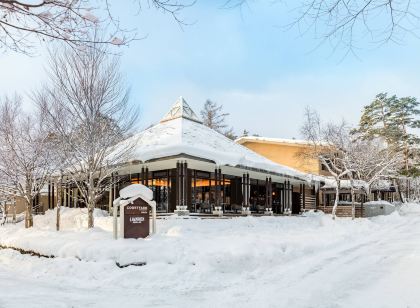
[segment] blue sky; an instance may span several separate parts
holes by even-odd
[[[227,10],[219,8],[223,1],[199,1],[196,5],[181,12],[180,17],[189,25],[182,28],[168,15],[151,9],[145,9],[138,15],[130,15],[124,7],[116,10],[125,24],[138,28],[139,36],[146,35],[145,39],[134,42],[127,48],[122,49],[122,69],[132,90],[132,102],[139,105],[141,110],[140,127],[145,127],[159,120],[181,94],[198,113],[207,97],[223,105],[225,110],[230,113],[229,123],[239,134],[244,129],[269,137],[299,138],[299,130],[304,107],[309,105],[318,110],[326,121],[344,118],[351,123],[356,123],[362,107],[370,101],[378,92],[385,91],[399,95],[408,95],[420,97],[419,77],[420,59],[420,40],[408,36],[402,45],[391,43],[380,47],[365,45],[358,52],[358,58],[350,55],[343,59],[343,51],[332,52],[331,46],[324,45],[314,50],[319,42],[309,34],[301,36],[296,28],[286,31],[283,26],[291,22],[294,15],[290,8],[283,4],[273,4],[269,1],[253,1],[248,8]],[[0,55],[0,91],[4,94],[10,94],[14,91],[29,93],[43,82],[45,57],[41,55],[34,58],[7,53]]]

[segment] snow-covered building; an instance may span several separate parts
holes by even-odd
[[[327,170],[319,160],[304,158],[302,154],[311,150],[313,146],[311,142],[304,140],[277,138],[272,138],[257,136],[244,136],[237,139],[236,142],[277,163],[287,166],[305,173],[307,173],[307,177],[311,179],[313,183],[319,183],[321,195],[314,195],[314,191],[308,187],[304,193],[307,195],[305,204],[302,205],[308,209],[313,208],[313,203],[316,203],[315,208],[320,209],[327,213],[331,212],[334,203],[336,191],[336,183]],[[355,180],[354,185],[356,202],[358,202],[360,209],[362,204],[368,200],[385,200],[393,203],[395,197],[395,188],[390,181],[381,180],[376,182],[372,185],[370,195],[368,184],[360,180]],[[349,206],[351,199],[351,188],[349,179],[344,179],[340,182],[339,207],[339,215],[344,216],[351,212]],[[361,210],[357,212],[359,216],[363,214]]]
[[[105,196],[100,202],[105,208],[111,200],[116,198],[119,189],[131,183],[142,183],[153,190],[158,212],[170,213],[179,210],[187,210],[191,212],[212,212],[216,209],[226,211],[239,211],[244,210],[263,213],[272,208],[275,213],[282,213],[286,211],[300,212],[302,192],[311,185],[304,173],[276,163],[233,141],[202,123],[184,99],[180,97],[159,123],[122,142],[135,143],[135,149],[131,160],[124,164],[116,174],[121,180],[109,197]]]

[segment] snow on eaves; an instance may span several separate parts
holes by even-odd
[[[337,185],[337,184],[334,178],[330,177],[324,177],[325,186],[322,186],[322,189],[336,189]],[[369,189],[367,182],[366,182],[362,180],[354,180],[353,183],[355,189],[362,189],[366,191],[366,193]],[[344,180],[340,180],[340,188],[343,189],[351,189],[351,181],[346,179]]]
[[[275,138],[256,136],[242,136],[234,141],[240,144],[247,142],[253,142],[274,143],[285,144],[302,145],[311,145],[311,142],[307,140],[292,139],[282,138]]]
[[[306,174],[291,168],[276,163],[229,139],[225,136],[200,123],[181,117],[167,121],[161,122],[150,128],[135,135],[123,142],[135,142],[136,146],[131,160],[136,161],[146,162],[151,160],[184,154],[212,161],[217,165],[238,167],[243,166],[250,168],[262,170],[286,176],[298,178],[302,180],[307,180]]]
[[[243,144],[247,142],[266,143],[277,144],[286,145],[290,145],[313,146],[313,142],[312,142],[308,140],[298,139],[276,138],[265,137],[257,136],[242,136],[234,141],[240,144]],[[328,146],[331,145],[326,142],[322,142],[321,145],[326,146]]]

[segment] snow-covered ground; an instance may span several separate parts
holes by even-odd
[[[36,218],[34,229],[25,230],[22,224],[0,227],[0,244],[14,246],[57,257],[53,259],[33,257],[7,249],[0,250],[0,307],[214,307],[420,307],[420,205],[413,204],[402,208],[391,215],[369,219],[338,219],[334,221],[329,216],[318,213],[309,213],[304,217],[252,217],[228,219],[182,219],[172,218],[158,221],[158,233],[147,240],[112,240],[112,219],[96,211],[95,230],[86,230],[86,209],[65,209],[62,221],[63,231],[55,232],[54,212]],[[114,263],[144,262],[147,266],[120,268]]]

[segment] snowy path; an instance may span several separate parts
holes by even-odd
[[[0,250],[0,307],[245,307],[420,307],[420,211],[401,216],[396,214],[388,217],[353,222],[346,220],[330,221],[330,217],[278,218],[199,221],[189,220],[174,220],[161,223],[161,236],[147,244],[156,260],[167,260],[167,262],[150,262],[144,267],[117,268],[112,260],[101,259],[89,261],[79,261],[74,258],[43,259],[25,256],[10,250]]]

